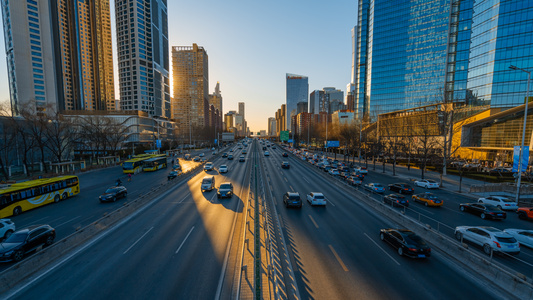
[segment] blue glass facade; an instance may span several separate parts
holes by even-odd
[[[286,107],[287,129],[292,131],[291,122],[291,117],[297,114],[297,104],[301,102],[308,102],[308,92],[309,88],[308,81],[308,77],[300,75],[290,74],[286,74]]]
[[[503,109],[523,104],[527,85],[527,75],[523,72],[509,70],[509,64],[526,69],[533,67],[533,1],[521,0],[508,1],[488,0],[359,0],[358,29],[356,63],[358,74],[356,82],[356,108],[358,118],[366,117],[373,120],[378,114],[441,102],[445,99],[472,106],[489,105],[494,109]]]

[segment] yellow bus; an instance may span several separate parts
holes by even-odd
[[[155,171],[167,167],[167,159],[166,155],[157,155],[154,157],[144,161],[143,167],[143,171]]]
[[[60,176],[58,177],[33,180],[0,186],[0,218],[19,215],[20,213],[54,202],[59,202],[75,195],[80,192],[79,184],[79,180],[77,176]]]
[[[136,174],[142,171],[142,167],[144,162],[152,157],[150,156],[147,157],[133,158],[122,163],[123,171],[123,173],[127,174],[130,173]]]

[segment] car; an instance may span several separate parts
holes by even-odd
[[[193,159],[194,162],[198,162],[202,159],[198,156],[195,156]]]
[[[519,208],[517,202],[510,199],[506,197],[500,196],[489,196],[487,197],[483,197],[478,199],[479,204],[480,203],[487,203],[495,206],[503,210],[508,210],[515,211]]]
[[[357,167],[353,170],[355,170],[355,172],[362,174],[366,174],[364,175],[368,174],[368,171],[366,167]]]
[[[269,156],[269,151],[265,151],[264,154],[264,156]]]
[[[241,152],[242,154],[246,154],[247,152],[246,148],[245,150],[244,148]]]
[[[234,152],[233,148],[232,150],[231,148],[230,152]]]
[[[222,155],[222,158],[227,158],[228,157],[228,153],[224,152]]]
[[[290,169],[290,165],[289,162],[285,161],[284,160],[281,164],[281,168],[284,169]]]
[[[276,149],[276,147],[274,146],[272,146],[272,149]]]
[[[179,164],[174,164],[172,167],[173,170],[181,170],[181,165]]]
[[[233,194],[233,186],[231,182],[223,182],[219,187],[217,193],[217,197],[220,198],[231,198]]]
[[[182,172],[179,170],[173,170],[167,175],[167,179],[170,180],[175,178],[181,174]]]
[[[519,207],[517,210],[517,212],[519,219],[526,220],[533,220],[533,207]]]
[[[185,160],[190,160],[191,159],[191,155],[189,154],[185,154],[184,157]]]
[[[202,157],[206,156],[203,154],[205,153],[201,153],[197,156]]]
[[[10,237],[13,232],[15,232],[15,224],[9,219],[0,219],[0,238],[2,238],[6,239]]]
[[[407,256],[413,258],[427,258],[431,256],[431,249],[429,245],[420,237],[413,232],[409,230],[405,229],[394,229],[391,228],[387,229],[380,229],[380,239],[395,248],[400,256]]]
[[[210,191],[214,189],[215,185],[215,177],[213,176],[206,176],[202,179],[201,186],[201,190],[202,192],[206,191]]]
[[[339,169],[331,169],[327,172],[331,175],[336,176],[340,176],[340,174],[338,170]]]
[[[392,191],[397,192],[401,194],[413,194],[414,192],[414,190],[409,184],[405,183],[394,183],[388,185],[389,190]]]
[[[358,178],[353,176],[349,176],[347,179],[347,182],[352,185],[357,186],[362,184],[362,180]]]
[[[219,173],[226,173],[228,172],[228,168],[227,165],[221,165],[219,168]]]
[[[312,192],[308,194],[307,195],[307,200],[313,207],[313,205],[317,205],[326,206],[326,200],[325,196],[321,193],[317,192]]]
[[[282,152],[282,157],[288,157],[288,155],[285,151],[283,154]]]
[[[351,175],[353,177],[360,178],[358,179],[363,180],[365,176],[366,175],[356,172],[352,172]]]
[[[415,181],[415,186],[423,187],[427,189],[429,189],[433,188],[437,189],[439,188],[439,184],[435,181],[433,180],[421,179],[423,180],[419,180]]]
[[[467,212],[478,215],[483,219],[498,219],[502,220],[506,218],[506,213],[502,210],[493,205],[481,203],[460,203],[460,211]]]
[[[239,158],[239,162],[245,162],[245,158],[242,154]]]
[[[12,261],[16,262],[21,261],[25,254],[29,253],[41,247],[51,245],[54,241],[56,234],[55,229],[48,225],[33,225],[15,232],[8,238],[0,244],[0,261],[5,262]]]
[[[517,240],[511,235],[493,227],[483,226],[457,226],[454,233],[457,240],[461,241],[466,240],[483,247],[483,251],[489,256],[493,251],[511,254],[520,254],[520,246]]]
[[[533,230],[515,229],[504,229],[503,232],[507,233],[514,237],[519,243],[521,245],[528,246],[526,247],[533,248]]]
[[[403,207],[407,207],[409,206],[409,202],[405,197],[405,196],[398,194],[390,194],[383,197],[383,201],[385,204],[389,204],[393,206]]]
[[[495,176],[502,175],[507,175],[512,174],[512,168],[506,167],[498,167],[494,168],[489,171],[489,175]]]
[[[287,208],[290,207],[294,207],[301,208],[302,206],[302,201],[298,192],[286,192],[283,196],[283,202]]]
[[[369,183],[364,185],[364,188],[371,191],[372,192],[377,193],[381,193],[382,195],[385,191],[385,187],[382,184],[378,183]]]
[[[214,168],[214,166],[212,162],[207,162],[204,166],[204,171],[212,171]]]
[[[229,154],[227,158],[229,160],[233,160],[233,155]]]
[[[267,148],[268,147],[264,146],[263,145],[262,150],[266,150]]]
[[[215,147],[212,147],[211,150],[214,151],[215,149]]]
[[[412,196],[411,199],[416,202],[422,203],[426,206],[440,206],[444,205],[442,200],[437,197],[439,196],[432,194],[434,193],[426,192],[425,193],[417,194]]]
[[[122,198],[126,198],[127,196],[127,191],[126,187],[122,186],[112,186],[107,189],[103,194],[99,196],[99,201],[102,202],[115,202],[117,199]]]

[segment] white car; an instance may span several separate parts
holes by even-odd
[[[433,180],[421,179],[423,180],[419,180],[415,181],[415,186],[423,187],[427,189],[429,189],[433,188],[438,189],[440,184]]]
[[[368,171],[366,167],[358,167],[353,170],[357,173],[364,174],[368,174]]]
[[[204,157],[204,153],[200,153],[199,156],[200,157]]]
[[[11,236],[12,233],[15,232],[15,224],[9,219],[0,219],[0,238],[2,238],[6,239]]]
[[[520,253],[520,246],[518,241],[511,235],[493,227],[483,226],[459,226],[455,228],[455,236],[459,241],[466,240],[483,247],[483,251],[490,256],[491,250],[493,251],[502,252],[510,254],[516,254]]]
[[[228,172],[228,168],[227,165],[221,165],[219,168],[219,173],[226,173]]]
[[[320,205],[325,206],[326,204],[326,199],[322,193],[316,192],[312,192],[307,195],[307,201],[312,205]]]
[[[330,169],[328,172],[330,175],[339,176],[340,174],[338,170],[336,169]]]
[[[212,162],[207,162],[204,166],[204,171],[212,171],[214,167]]]
[[[528,247],[533,248],[533,230],[515,229],[504,229],[503,231],[509,234],[515,238],[516,239],[517,239],[520,244]]]
[[[518,207],[517,202],[514,201],[502,196],[491,196],[487,197],[479,198],[478,201],[480,203],[485,203],[494,205],[503,210],[509,210],[516,211]]]
[[[269,151],[265,151],[264,154],[264,156],[269,156]]]

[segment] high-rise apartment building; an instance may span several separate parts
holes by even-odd
[[[109,0],[86,1],[60,0],[37,1],[31,0],[10,1],[2,0],[5,40],[12,108],[16,114],[19,105],[35,101],[37,111],[47,104],[53,104],[57,110],[115,110],[115,102]]]
[[[214,93],[209,95],[209,104],[214,106],[215,109],[219,111],[220,114],[222,114],[223,107],[221,106],[223,105],[221,92],[220,89],[220,84],[221,83],[217,82]]]
[[[495,112],[522,104],[527,87],[527,75],[509,69],[510,64],[525,69],[531,68],[533,37],[530,21],[533,17],[533,2],[525,0],[509,1],[474,0],[422,1],[390,1],[359,0],[356,55],[355,105],[358,117],[362,115],[374,119],[377,114],[412,108],[445,100],[470,106],[487,105]]]
[[[298,103],[303,102],[308,102],[309,88],[308,81],[308,77],[300,75],[286,73],[286,78],[286,127],[289,131],[291,128],[291,117],[297,115],[297,108]]]
[[[267,129],[268,135],[269,136],[275,136],[276,134],[276,119],[274,117],[270,117],[269,116],[267,125],[268,131]]]
[[[194,44],[191,46],[176,46],[172,48],[173,93],[174,102],[172,104],[172,118],[178,122],[180,128],[187,129],[191,126],[201,128],[209,126],[209,103],[208,88],[209,84],[208,77],[208,55],[204,48]]]
[[[245,103],[243,102],[239,102],[238,105],[238,114],[244,118],[245,118]]]
[[[123,110],[141,110],[147,112],[151,116],[171,118],[170,105],[169,56],[167,0],[115,0],[118,60],[120,88],[120,96]]]

